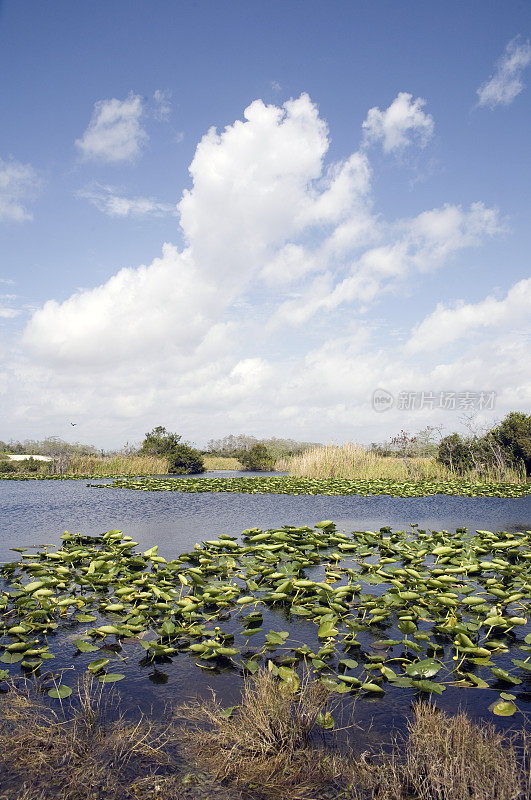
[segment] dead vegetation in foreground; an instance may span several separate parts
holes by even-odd
[[[245,684],[240,705],[234,709],[224,709],[214,697],[188,704],[158,720],[139,714],[133,722],[121,713],[117,695],[111,694],[89,678],[79,683],[73,704],[54,710],[29,688],[14,688],[0,699],[0,800],[239,800],[329,800],[531,800],[530,753],[525,734],[516,739],[497,732],[489,723],[478,727],[462,712],[451,717],[427,703],[417,703],[406,734],[386,753],[347,753],[331,746],[321,726],[330,720],[330,697],[322,685],[305,677],[298,692],[291,693],[269,673],[262,670]]]

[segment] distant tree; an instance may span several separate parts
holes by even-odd
[[[292,439],[286,439],[275,437],[259,439],[253,436],[249,436],[242,434],[237,435],[229,435],[221,439],[211,440],[207,443],[207,453],[218,456],[230,456],[235,457],[239,452],[248,451],[256,444],[260,444],[264,446],[275,460],[281,458],[300,454],[307,450],[320,446],[320,443],[304,442],[298,442]]]
[[[269,452],[265,445],[257,443],[252,446],[249,450],[244,450],[237,453],[237,456],[244,469],[250,471],[268,471],[273,469],[275,460],[273,456]]]
[[[519,461],[524,463],[527,476],[531,475],[531,415],[527,415],[522,412],[510,412],[497,427],[490,431],[491,436],[501,447],[506,458],[512,465],[517,466]]]
[[[457,433],[453,433],[441,439],[438,446],[437,455],[437,461],[457,473],[462,474],[474,468],[475,464],[474,453],[470,440],[464,439]]]
[[[434,441],[435,434],[438,430],[432,426],[428,426],[414,434],[410,434],[406,431],[402,430],[387,442],[379,443],[372,443],[369,448],[371,452],[383,457],[396,457],[405,459],[416,457],[430,457],[436,455],[437,451],[437,446]]]
[[[212,455],[231,457],[235,457],[238,452],[250,450],[252,446],[259,442],[255,437],[242,434],[234,435],[232,434],[216,440],[212,439],[207,443],[207,452]]]
[[[483,433],[472,426],[468,425],[471,435],[466,438],[454,433],[441,439],[437,453],[437,460],[459,474],[472,471],[479,475],[494,470],[501,475],[509,468],[517,469],[523,464],[527,475],[531,475],[531,416],[520,412],[511,412],[496,427]]]
[[[205,466],[202,454],[196,449],[183,443],[178,443],[168,455],[169,471],[170,474],[196,474],[205,472]]]
[[[168,459],[169,474],[197,474],[205,471],[203,456],[198,450],[181,441],[181,435],[169,432],[162,426],[157,426],[151,431],[147,433],[139,451],[141,454],[164,457]]]
[[[169,456],[179,444],[182,437],[177,434],[168,432],[164,426],[157,426],[151,431],[145,434],[145,438],[140,448],[139,452],[144,455],[161,456]]]

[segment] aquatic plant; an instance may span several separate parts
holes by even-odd
[[[511,716],[517,709],[512,691],[531,671],[531,635],[526,629],[531,589],[531,545],[528,532],[448,531],[392,531],[388,526],[376,531],[340,532],[330,520],[312,527],[286,527],[264,531],[256,528],[243,531],[241,543],[227,533],[195,545],[193,550],[167,562],[154,546],[140,554],[136,542],[115,529],[95,538],[65,532],[61,548],[19,549],[20,559],[0,567],[4,585],[0,598],[2,649],[1,660],[5,678],[13,668],[39,677],[46,661],[55,658],[52,646],[56,634],[77,625],[81,630],[74,643],[79,661],[103,683],[121,680],[124,673],[114,670],[110,659],[126,661],[135,643],[144,650],[143,665],[188,653],[202,669],[230,668],[251,675],[264,665],[287,686],[297,690],[300,679],[296,665],[305,664],[316,671],[327,690],[338,693],[383,693],[389,688],[439,694],[449,685],[493,691],[492,713]],[[300,618],[312,624],[303,642],[293,639],[289,622]],[[278,611],[289,630],[263,630],[264,618],[273,619]],[[44,681],[44,688],[57,689],[55,685]]]
[[[360,480],[342,479],[315,479],[286,476],[235,477],[225,478],[208,476],[200,479],[190,478],[181,479],[141,478],[136,479],[118,478],[111,484],[93,485],[97,488],[121,488],[148,491],[205,492],[216,492],[263,494],[270,493],[296,495],[356,495],[365,496],[386,495],[402,497],[420,497],[439,494],[475,497],[522,497],[531,493],[531,484],[475,482],[469,482],[457,479],[442,481],[428,479],[416,481],[381,479]]]

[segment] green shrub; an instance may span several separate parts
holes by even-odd
[[[446,466],[454,472],[461,475],[471,471],[481,474],[493,469],[497,470],[500,474],[509,469],[520,469],[523,463],[527,475],[531,475],[531,416],[520,412],[510,412],[499,425],[481,436],[462,437],[456,433],[444,437],[439,444],[437,454],[437,461]]]
[[[243,450],[238,452],[237,456],[244,469],[250,471],[269,471],[273,469],[274,465],[274,457],[263,444],[255,444],[248,450]]]
[[[199,451],[186,444],[177,443],[168,455],[169,471],[170,474],[195,474],[205,472],[205,466],[203,457]]]

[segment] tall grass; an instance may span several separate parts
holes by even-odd
[[[260,670],[253,678],[246,680],[237,713],[228,715],[213,695],[212,701],[199,700],[181,707],[178,712],[186,723],[181,732],[181,749],[197,768],[213,775],[216,779],[230,786],[238,793],[254,787],[259,789],[256,795],[267,800],[314,798],[320,789],[331,781],[333,771],[326,753],[312,746],[312,737],[320,717],[325,713],[329,703],[329,693],[322,684],[305,677],[297,694],[293,693],[265,670]]]
[[[204,456],[205,467],[207,471],[232,470],[242,470],[243,468],[241,464],[237,458],[224,456]]]
[[[130,721],[121,713],[119,702],[106,702],[95,680],[86,679],[79,682],[73,695],[75,704],[61,704],[55,711],[41,699],[30,682],[21,687],[11,686],[7,697],[0,696],[0,800],[7,800],[162,800],[180,798],[181,783],[174,745],[175,729],[162,721],[141,715]]]
[[[390,479],[397,480],[423,480],[427,479],[444,480],[456,479],[457,475],[432,457],[413,457],[409,458],[391,457],[383,457],[365,449],[362,445],[355,443],[347,443],[341,446],[333,445],[310,449],[299,455],[277,461],[276,470],[287,471],[295,477],[314,478]],[[467,480],[504,481],[516,483],[525,483],[525,475],[523,471],[507,468],[501,470],[493,468],[480,474],[472,471],[460,477]]]
[[[102,477],[115,476],[137,476],[164,475],[168,473],[168,462],[166,458],[155,456],[143,456],[139,455],[131,456],[118,455],[110,457],[82,456],[74,456],[70,460],[64,474],[87,475]]]

